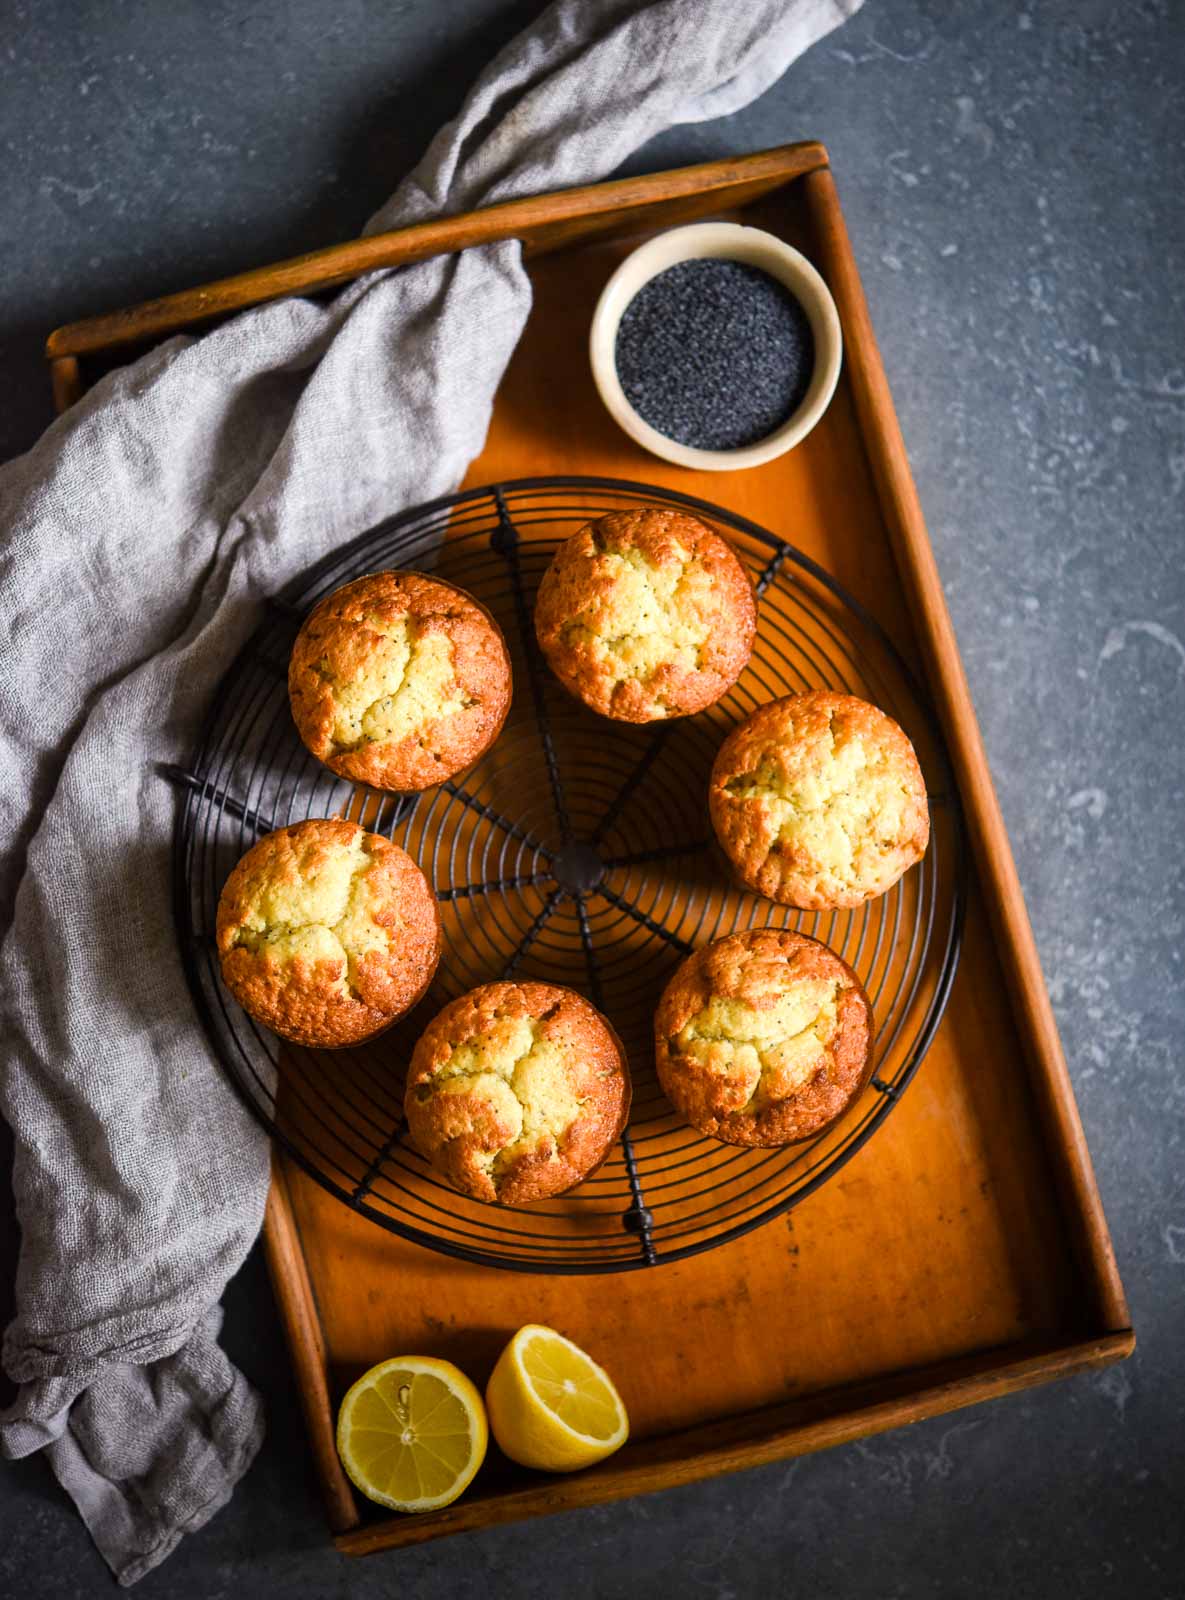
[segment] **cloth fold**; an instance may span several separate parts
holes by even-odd
[[[268,1180],[268,1146],[200,1039],[175,946],[169,890],[174,798],[154,767],[187,759],[214,684],[257,621],[260,601],[333,547],[400,508],[450,491],[482,446],[498,381],[530,311],[530,289],[517,244],[506,243],[359,279],[327,305],[292,299],[248,312],[197,339],[179,336],[101,381],[24,456],[0,469],[0,760],[2,972],[9,1029],[0,1070],[0,1105],[16,1136],[14,1180],[22,1237],[15,1319],[4,1337],[3,1364],[22,1390],[0,1424],[6,1454],[46,1453],[120,1582],[133,1583],[225,1502],[263,1436],[258,1398],[218,1348],[218,1298],[259,1232]],[[767,88],[797,55],[859,7],[854,0],[560,0],[494,61],[368,231],[601,178],[663,128],[734,112]]]

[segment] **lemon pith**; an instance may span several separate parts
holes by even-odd
[[[539,1325],[528,1325],[517,1332],[502,1353],[487,1386],[486,1401],[490,1426],[502,1451],[522,1465],[555,1472],[574,1471],[602,1460],[622,1446],[629,1435],[626,1409],[609,1376],[583,1350],[553,1330]]]
[[[428,1511],[448,1505],[466,1489],[484,1460],[489,1435],[483,1399],[471,1381],[450,1362],[427,1357],[397,1357],[377,1365],[357,1380],[343,1399],[338,1418],[337,1445],[344,1469],[357,1488],[375,1502],[400,1511]]]

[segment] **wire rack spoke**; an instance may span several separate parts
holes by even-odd
[[[677,843],[640,850],[604,859],[605,869],[618,869],[670,860],[701,854],[710,848],[710,841],[705,837],[686,843]]]
[[[507,818],[460,786],[450,781],[439,786],[442,791],[457,799],[463,807],[471,811],[482,820],[491,823],[513,838],[521,842],[548,861],[553,860],[553,852],[534,835],[519,824]]]
[[[622,1213],[621,1224],[624,1230],[637,1235],[643,1260],[649,1265],[655,1264],[657,1256],[652,1236],[653,1216],[645,1203],[640,1171],[630,1132],[627,1127],[621,1135],[620,1146],[630,1194],[630,1206]],[[600,1010],[604,1010],[604,996],[597,954],[584,896],[577,897],[577,913],[590,993],[594,1005]]]
[[[384,1165],[390,1158],[402,1133],[403,1125],[401,1121],[391,1132],[377,1150],[351,1194],[351,1203],[356,1207],[360,1206],[370,1192],[375,1181],[382,1171]]]
[[[662,752],[670,732],[670,725],[663,723],[656,729],[642,755],[637,761],[611,802],[604,815],[594,831],[591,841],[594,845],[603,841],[617,821],[631,797],[635,793]]]
[[[649,931],[685,954],[690,953],[694,946],[641,910],[623,896],[612,890],[602,883],[598,886],[596,893]]]
[[[554,913],[566,893],[557,887],[550,895],[516,946],[502,971],[502,979],[507,980],[514,976],[526,954]]]
[[[517,530],[508,510],[502,490],[498,487],[494,493],[500,523],[490,542],[506,559],[510,574],[520,640],[526,661],[536,724],[543,752],[552,799],[563,843],[567,845],[572,839],[572,830],[547,708],[543,676],[544,671],[530,608],[527,601],[522,574]]]
[[[436,889],[436,898],[442,902],[449,902],[487,895],[506,893],[512,890],[538,886],[552,881],[551,875],[546,873],[535,873],[494,880]]]
[[[590,995],[593,1003],[600,1010],[604,1010],[604,994],[601,980],[598,960],[592,934],[585,897],[581,895],[576,900],[578,921]]]
[[[937,1030],[958,964],[968,873],[962,814],[950,763],[924,689],[874,617],[801,550],[744,518],[671,490],[607,479],[550,477],[464,491],[394,517],[332,553],[262,608],[262,623],[225,674],[191,759],[157,769],[178,794],[173,870],[179,951],[208,1041],[246,1102],[292,1159],[358,1214],[405,1238],[461,1260],[523,1271],[577,1273],[643,1270],[727,1243],[809,1197],[873,1135],[903,1095]],[[592,518],[648,504],[691,511],[735,543],[761,598],[754,658],[721,709],[734,720],[760,702],[813,686],[854,693],[884,706],[914,738],[928,780],[933,842],[925,860],[885,896],[852,913],[801,915],[792,924],[832,945],[857,971],[875,1006],[877,1041],[873,1078],[844,1121],[808,1146],[758,1151],[721,1145],[682,1124],[662,1095],[653,1067],[652,1012],[657,995],[685,953],[743,927],[783,922],[770,903],[731,889],[712,850],[703,789],[722,725],[710,715],[638,730],[560,704],[532,628],[535,585],[557,545]],[[230,845],[339,806],[341,794],[293,735],[283,666],[307,610],[343,583],[377,569],[441,567],[499,616],[515,646],[519,690],[495,752],[463,778],[412,796],[353,791],[346,813],[400,842],[432,878],[442,910],[443,959],[433,993],[370,1052],[290,1051],[236,1007],[221,983],[212,930]],[[393,1071],[442,1002],[482,982],[525,975],[583,990],[625,1041],[634,1085],[631,1123],[601,1169],[569,1196],[514,1209],[461,1197],[409,1146],[399,1114],[400,1081]]]
[[[795,552],[790,544],[782,544],[762,569],[755,581],[754,587],[758,599],[762,598],[770,586],[780,573],[788,560],[792,559]]]

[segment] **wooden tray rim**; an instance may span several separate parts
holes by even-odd
[[[936,706],[960,783],[971,846],[1044,1125],[1045,1145],[1096,1322],[1092,1337],[1032,1349],[1015,1344],[892,1375],[893,1397],[874,1399],[875,1384],[890,1386],[890,1376],[811,1397],[820,1414],[804,1422],[795,1406],[777,1406],[647,1441],[595,1470],[488,1499],[464,1500],[439,1512],[360,1525],[357,1503],[336,1455],[323,1335],[284,1173],[276,1161],[265,1221],[265,1247],[337,1546],[351,1555],[416,1543],[441,1535],[620,1498],[827,1447],[1127,1357],[1136,1341],[1042,971],[957,645],[824,146],[812,140],[739,157],[533,197],[358,240],[55,330],[46,345],[57,409],[63,412],[85,390],[79,356],[134,344],[285,295],[318,292],[369,272],[499,240],[518,239],[531,254],[645,225],[647,210],[663,203],[692,215],[738,205],[800,180],[819,235],[820,266],[839,307],[857,419]]]
[[[541,1478],[538,1484],[486,1499],[461,1500],[439,1512],[362,1524],[334,1534],[335,1547],[351,1557],[415,1545],[443,1536],[620,1500],[817,1452],[971,1406],[1125,1359],[1134,1350],[1135,1336],[1130,1330],[1065,1345],[1055,1345],[1019,1359],[1008,1359],[1003,1350],[985,1352],[970,1371],[965,1361],[893,1375],[894,1381],[908,1380],[910,1392],[884,1400],[869,1399],[870,1386],[837,1389],[816,1397],[832,1409],[809,1421],[789,1421],[785,1407],[773,1407],[647,1441],[654,1449],[636,1448],[628,1463],[561,1478]]]

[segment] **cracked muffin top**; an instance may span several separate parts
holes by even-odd
[[[573,535],[559,548],[540,585],[535,612],[536,635],[549,664],[564,686],[598,713],[624,721],[645,722],[702,711],[732,686],[749,659],[757,620],[753,589],[737,556],[723,539],[691,516],[663,509],[641,509],[610,514]]]
[[[630,1101],[630,1080],[622,1046],[606,1019],[574,990],[535,982],[501,982],[478,987],[445,1007],[417,1042],[408,1072],[404,1110],[413,1144],[456,1189],[475,1198],[517,1205],[559,1194],[581,1182],[604,1158],[626,1124]]]
[[[353,581],[323,599],[304,622],[292,651],[288,679],[291,708],[300,735],[309,750],[340,776],[385,790],[418,790],[443,781],[477,760],[497,737],[511,702],[511,670],[504,639],[496,623],[481,604],[450,584],[415,573],[387,571]]]
[[[901,728],[881,710],[855,697],[822,691],[786,697],[760,707],[728,736],[717,755],[710,780],[709,805],[713,827],[741,882],[774,900],[808,910],[851,908],[887,891],[925,852],[929,837],[929,817],[925,785],[913,747]]]
[[[871,1066],[872,1014],[868,998],[852,970],[829,947],[794,931],[763,928],[737,933],[695,952],[680,965],[661,998],[655,1020],[657,1072],[664,1091],[678,1111],[698,1130],[727,1143],[750,1146],[780,1146],[813,1137],[840,1117],[865,1084]]]
[[[217,915],[216,939],[225,983],[244,1008],[276,1033],[308,1046],[334,1047],[355,1044],[385,1029],[422,996],[435,971],[439,953],[439,921],[435,895],[415,862],[393,842],[344,820],[311,820],[278,830],[261,838],[236,865],[223,888]]]

